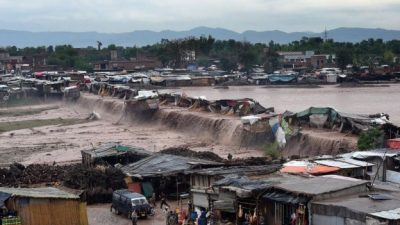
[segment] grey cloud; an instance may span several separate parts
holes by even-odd
[[[264,30],[277,29],[285,31],[320,31],[326,26],[330,28],[341,27],[379,27],[393,29],[400,29],[400,13],[400,4],[398,0],[383,0],[379,1],[371,0],[338,0],[334,1],[328,0],[197,0],[72,0],[68,1],[62,0],[0,0],[0,15],[2,15],[0,29],[28,30],[37,31],[84,31],[123,32],[141,29],[163,30],[167,29],[182,30],[200,26],[222,27],[242,31],[250,29],[257,30]]]

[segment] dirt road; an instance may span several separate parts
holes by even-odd
[[[131,221],[124,215],[116,215],[110,212],[110,204],[98,204],[96,205],[90,205],[87,207],[88,211],[89,225],[132,225]],[[155,209],[156,213],[155,216],[148,217],[147,219],[139,219],[138,225],[162,225],[166,224],[165,219],[165,215],[164,211],[159,208],[159,201],[157,206]],[[170,201],[167,203],[171,205],[170,209],[180,208],[177,203],[177,201]],[[182,208],[185,209],[187,208],[187,202],[185,199],[182,203]]]

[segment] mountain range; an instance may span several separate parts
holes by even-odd
[[[139,30],[131,32],[121,33],[80,32],[37,32],[8,30],[0,29],[0,46],[12,46],[14,45],[18,47],[55,45],[70,44],[77,47],[97,46],[97,41],[102,42],[104,47],[110,44],[115,44],[121,46],[142,46],[156,43],[163,39],[174,39],[187,37],[191,36],[196,37],[203,35],[210,35],[219,40],[233,39],[239,41],[245,40],[254,43],[269,43],[271,40],[277,43],[289,43],[296,40],[300,40],[303,37],[324,37],[325,32],[318,33],[316,32],[285,32],[277,30],[269,31],[255,31],[249,30],[241,33],[226,29],[221,28],[197,27],[192,29],[184,31],[179,31],[165,30],[161,31]],[[380,38],[386,41],[395,39],[400,40],[400,30],[394,30],[363,28],[338,28],[327,31],[327,37],[339,42],[357,42],[371,38]]]

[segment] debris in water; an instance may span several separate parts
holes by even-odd
[[[89,116],[85,119],[88,120],[97,120],[101,119],[101,118],[100,114],[94,111],[93,112],[89,114]]]

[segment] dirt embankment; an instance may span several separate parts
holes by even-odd
[[[186,136],[193,136],[197,139],[202,140],[203,146],[202,151],[207,150],[205,146],[210,146],[210,143],[217,143],[223,145],[235,146],[231,149],[241,149],[245,152],[240,158],[255,156],[263,156],[262,152],[258,150],[252,152],[252,148],[246,151],[243,147],[251,146],[247,141],[248,139],[255,140],[248,137],[246,132],[243,131],[241,122],[239,118],[235,116],[204,112],[183,108],[169,106],[169,107],[162,106],[149,120],[143,121],[147,124],[158,125],[167,129],[183,133]],[[356,150],[357,137],[330,131],[322,130],[303,130],[300,135],[290,138],[282,154],[285,157],[296,155],[302,157],[329,154],[335,155],[341,153]],[[109,98],[99,99],[99,97],[94,95],[85,95],[81,100],[81,104],[92,107],[96,110],[102,110],[103,113],[112,112],[110,115],[120,122],[127,118],[122,119],[123,103],[120,99]],[[217,154],[226,157],[230,152],[235,156],[235,150],[232,151],[226,150],[221,151],[210,149]],[[177,143],[174,147],[189,147],[193,149],[196,145]],[[264,142],[273,141],[265,137],[261,138]],[[159,133],[160,137],[163,134]]]
[[[303,157],[323,155],[335,155],[353,151],[357,150],[357,137],[355,136],[337,132],[320,129],[313,130],[304,130],[289,139],[283,151],[283,156],[287,157],[296,156]]]
[[[188,134],[193,135],[200,139],[223,144],[236,145],[240,145],[243,138],[241,119],[234,116],[203,112],[192,110],[185,108],[161,106],[159,110],[146,120],[141,117],[136,117],[133,115],[126,115],[124,112],[124,104],[122,100],[108,97],[102,98],[98,96],[87,94],[83,94],[78,103],[80,106],[107,115],[108,118],[112,118],[116,121],[121,123],[128,122],[142,122],[146,124],[157,125]]]

